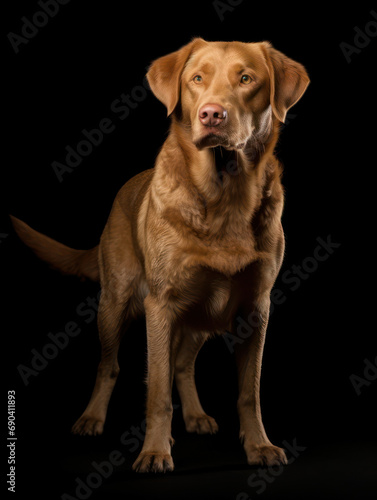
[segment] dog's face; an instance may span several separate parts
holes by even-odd
[[[239,43],[220,43],[210,46],[211,50],[206,47],[202,47],[193,54],[188,61],[183,71],[181,79],[181,94],[182,122],[190,126],[192,142],[200,149],[220,145],[228,149],[243,149],[247,141],[253,133],[269,128],[271,121],[271,110],[269,94],[269,77],[267,67],[263,59],[263,54],[257,47]]]
[[[256,138],[263,143],[271,133],[273,116],[283,122],[288,109],[296,103],[304,92],[309,82],[307,74],[302,65],[288,58],[271,47],[270,43],[214,42],[207,42],[199,38],[175,52],[159,59],[153,63],[147,75],[150,86],[155,95],[166,105],[169,115],[174,111],[180,122],[189,131],[191,140],[198,149],[221,146],[227,149],[243,149],[252,138]]]

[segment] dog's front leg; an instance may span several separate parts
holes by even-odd
[[[173,441],[171,436],[172,404],[172,389],[173,371],[177,342],[172,335],[172,319],[168,307],[164,307],[157,298],[149,294],[144,301],[146,315],[147,333],[148,366],[147,383],[146,426],[146,434],[142,450],[132,468],[138,472],[164,472],[173,470],[174,466],[171,454],[171,446]]]
[[[247,310],[247,317],[251,319],[249,335],[239,344],[235,346],[239,385],[238,409],[240,420],[240,437],[243,442],[249,465],[276,465],[281,463],[286,464],[287,460],[283,450],[275,446],[269,441],[263,425],[260,404],[260,382],[262,358],[269,313],[270,298],[266,297],[257,301],[252,308]]]

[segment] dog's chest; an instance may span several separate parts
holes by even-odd
[[[214,330],[224,328],[227,326],[234,312],[236,305],[236,296],[234,293],[234,288],[233,279],[221,273],[202,266],[198,266],[189,273],[184,280],[180,281],[180,286],[175,289],[173,302],[184,322],[192,327],[196,328]]]
[[[264,257],[264,253],[259,250],[250,226],[241,234],[222,234],[220,238],[203,239],[197,238],[185,247],[181,249],[181,262],[183,267],[199,269],[199,275],[204,268],[217,272],[230,278],[244,269],[250,264]]]

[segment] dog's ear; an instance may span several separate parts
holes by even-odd
[[[200,46],[206,43],[202,38],[195,38],[188,44],[184,46],[179,50],[162,57],[154,61],[151,65],[146,75],[150,87],[155,96],[166,106],[168,116],[173,112],[179,100],[180,94],[180,85],[181,75],[185,65],[191,54]]]
[[[284,123],[287,111],[302,97],[310,81],[307,73],[303,65],[287,57],[282,53],[273,48],[271,44],[267,42],[262,42],[261,47],[264,54],[270,75],[270,98],[272,109],[275,115],[280,121]]]

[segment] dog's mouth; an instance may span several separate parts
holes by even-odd
[[[200,150],[206,148],[213,148],[218,146],[222,146],[226,147],[228,143],[228,140],[225,134],[220,133],[216,127],[208,127],[208,130],[206,130],[206,133],[194,141],[195,146]]]
[[[222,147],[222,148],[230,151],[241,150],[245,148],[246,141],[241,141],[234,144],[230,139],[228,134],[226,134],[224,130],[221,130],[217,127],[207,127],[203,135],[193,141],[198,150],[209,148],[213,148]]]

